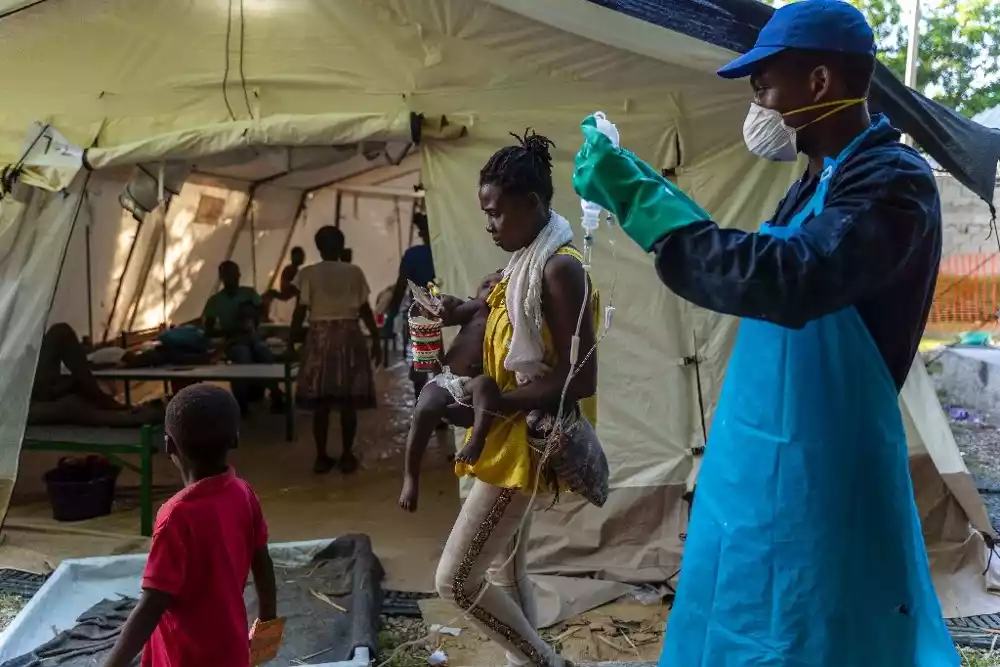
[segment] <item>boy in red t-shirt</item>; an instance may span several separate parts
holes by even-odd
[[[250,656],[247,617],[243,594],[248,573],[252,571],[259,604],[258,618],[264,622],[276,618],[276,592],[273,565],[267,549],[267,530],[258,499],[249,485],[226,464],[227,451],[237,445],[240,408],[230,392],[208,384],[198,384],[181,390],[168,405],[166,416],[166,451],[181,472],[185,487],[160,509],[143,578],[141,598],[126,623],[104,667],[127,667],[142,649],[142,667],[249,667]]]

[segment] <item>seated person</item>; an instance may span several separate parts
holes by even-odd
[[[439,371],[423,388],[418,397],[407,440],[403,489],[399,501],[400,507],[411,512],[416,511],[418,494],[420,464],[433,430],[442,420],[449,405],[456,402],[476,408],[472,432],[466,445],[456,457],[456,461],[471,464],[477,461],[484,446],[494,415],[482,408],[481,396],[488,392],[499,393],[499,388],[489,376],[483,374],[483,346],[489,309],[486,299],[502,277],[501,272],[496,272],[485,277],[478,289],[476,298],[464,301],[450,296],[442,297],[444,308],[441,317],[445,326],[461,325],[460,330],[442,360]]]
[[[231,362],[239,364],[274,363],[276,359],[257,330],[261,314],[261,298],[253,288],[240,285],[241,274],[238,264],[228,260],[219,265],[219,278],[224,288],[208,299],[203,314],[203,324],[206,337],[220,341],[227,359]],[[233,382],[232,389],[243,414],[247,414],[248,406],[254,392],[253,383]],[[266,385],[270,393],[272,412],[284,411],[284,395],[275,382]]]
[[[28,423],[34,425],[70,424],[84,426],[132,427],[161,422],[163,417],[162,406],[144,406],[133,409],[121,403],[103,390],[91,370],[84,347],[72,327],[65,323],[57,323],[50,327],[43,337],[29,406]],[[63,365],[70,374],[62,374]]]

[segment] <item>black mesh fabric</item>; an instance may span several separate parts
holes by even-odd
[[[941,166],[993,208],[993,198],[1000,148],[1000,132],[981,126],[908,88],[880,63],[875,74],[870,102],[873,110],[885,113],[896,127],[908,134]],[[739,53],[744,53],[753,46],[758,32],[775,9],[754,0],[589,0],[593,3],[612,10]]]

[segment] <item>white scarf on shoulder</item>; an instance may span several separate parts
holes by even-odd
[[[518,384],[525,384],[551,371],[543,361],[542,316],[543,272],[548,260],[561,248],[573,241],[573,231],[569,222],[553,210],[550,214],[549,221],[529,246],[515,252],[503,272],[503,276],[508,280],[505,297],[508,314],[513,330],[504,364],[505,369],[515,372]]]

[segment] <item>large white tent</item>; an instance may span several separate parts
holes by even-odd
[[[44,325],[55,315],[100,338],[137,326],[190,318],[214,285],[216,260],[232,255],[259,289],[270,283],[289,243],[308,247],[309,230],[333,217],[336,204],[314,199],[351,193],[392,203],[391,213],[353,214],[349,239],[359,263],[389,243],[401,250],[409,240],[393,220],[407,220],[412,199],[375,192],[380,186],[412,191],[419,158],[437,268],[446,288],[462,292],[505,260],[485,236],[476,194],[478,168],[514,132],[531,127],[555,140],[556,208],[572,219],[579,208],[568,179],[582,117],[601,108],[618,124],[625,144],[669,174],[722,224],[755,229],[797,174],[795,168],[766,163],[746,153],[740,131],[748,100],[745,84],[721,81],[713,73],[733,53],[581,0],[202,0],[186,3],[164,0],[43,0],[0,20],[0,53],[7,73],[0,109],[0,163],[21,169],[18,184],[0,205],[0,467],[5,507],[16,473],[30,387]],[[532,537],[533,566],[554,596],[545,598],[544,621],[618,594],[621,582],[664,582],[679,566],[687,513],[683,497],[694,477],[738,322],[691,306],[658,284],[649,259],[619,236],[614,254],[601,230],[593,273],[597,286],[616,307],[615,325],[600,349],[600,434],[612,465],[612,496],[601,511],[569,498],[537,517]],[[1000,612],[983,536],[995,535],[919,360],[902,395],[918,501],[938,590],[948,617]],[[153,212],[138,227],[114,202],[136,166],[152,173],[185,175],[164,222]],[[385,266],[368,276],[375,290],[393,276]],[[390,165],[413,142],[412,158]],[[205,196],[205,209],[216,212],[209,222],[198,217]],[[382,147],[372,166],[370,142]],[[143,259],[125,263],[130,247]]]

